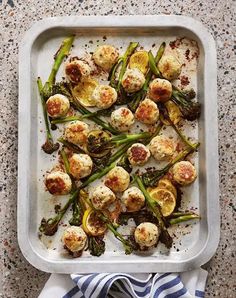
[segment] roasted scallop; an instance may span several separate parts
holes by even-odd
[[[129,188],[122,194],[121,200],[124,205],[126,209],[126,212],[134,212],[138,211],[144,206],[145,202],[145,198],[143,194],[140,190],[140,189],[134,186]]]
[[[159,117],[159,110],[156,103],[150,99],[148,98],[147,98],[141,102],[138,107],[135,113],[135,116],[137,120],[143,123],[148,124],[155,124],[157,121]]]
[[[65,230],[63,235],[62,237],[62,241],[65,246],[70,252],[75,253],[83,251],[87,243],[87,236],[82,228],[78,226],[70,226]]]
[[[176,146],[173,140],[165,136],[157,136],[153,138],[150,143],[149,148],[154,158],[159,161],[165,160],[169,160],[173,155],[175,151]]]
[[[122,85],[124,89],[127,93],[133,93],[139,91],[143,86],[145,82],[145,77],[143,73],[137,68],[132,68],[134,69],[128,69],[126,70],[122,79]]]
[[[65,67],[65,71],[67,79],[71,82],[75,84],[79,83],[83,77],[84,78],[85,78],[89,76],[91,72],[91,69],[87,62],[83,60],[79,59],[73,59],[73,60],[67,63]]]
[[[134,123],[134,116],[132,112],[127,108],[123,107],[120,108],[112,112],[111,117],[111,125],[119,131],[122,132],[128,131],[132,126]]]
[[[162,75],[165,79],[172,80],[177,79],[181,72],[181,64],[178,60],[177,58],[172,55],[163,55],[158,64],[158,67]]]
[[[144,165],[147,162],[151,155],[149,150],[146,146],[141,143],[134,143],[127,151],[127,153],[128,159],[131,165],[136,166]]]
[[[150,248],[156,245],[159,239],[159,235],[160,233],[158,228],[155,224],[148,222],[144,222],[142,223],[136,227],[134,234],[135,239],[136,243],[140,246],[141,249],[145,249]]]
[[[130,176],[128,172],[126,170],[119,166],[117,166],[108,172],[108,173],[105,178],[105,185],[115,192],[121,192],[125,191],[128,187],[130,182]]]
[[[100,66],[103,70],[108,71],[110,71],[112,67],[117,61],[119,57],[119,54],[116,48],[110,45],[102,45],[98,47],[93,54],[93,58],[96,65]]]
[[[70,108],[70,103],[67,97],[61,94],[56,94],[54,95],[49,97],[47,101],[46,102],[46,107],[48,115],[52,118],[57,118],[66,116]]]
[[[86,143],[88,134],[89,132],[89,128],[87,124],[81,121],[77,120],[68,124],[65,129],[64,133],[64,137],[67,141],[72,143],[76,145],[83,145]]]
[[[188,161],[180,161],[174,165],[172,170],[173,174],[173,179],[179,184],[184,186],[190,184],[196,179],[197,175],[195,167]]]
[[[51,194],[56,195],[64,195],[68,194],[71,190],[72,184],[70,176],[68,174],[61,171],[53,171],[47,175],[45,181],[45,185],[47,189]]]
[[[106,109],[113,105],[112,104],[116,102],[117,98],[117,93],[115,89],[110,86],[106,85],[98,85],[94,90],[92,94],[92,98],[96,106],[101,109]]]
[[[169,81],[164,79],[156,78],[149,84],[149,87],[148,94],[150,98],[151,99],[156,102],[164,102],[168,101],[171,97],[172,93],[172,86],[170,82]]]
[[[93,165],[93,162],[90,156],[86,154],[78,154],[74,153],[69,159],[69,163],[70,171],[71,174],[74,178],[79,180],[80,179],[88,176],[91,174]]]
[[[89,196],[94,207],[99,210],[106,209],[116,200],[116,197],[114,193],[113,193],[111,189],[104,185],[100,185],[93,189],[91,190]]]

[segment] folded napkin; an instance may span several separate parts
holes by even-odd
[[[105,273],[79,274],[66,275],[64,274],[52,274],[47,282],[38,298],[106,298],[104,297],[113,298],[175,298],[179,297],[183,298],[198,297],[204,297],[204,292],[207,274],[202,268],[182,273],[146,274]]]

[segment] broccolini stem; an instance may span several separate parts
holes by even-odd
[[[99,118],[84,107],[76,100],[73,98],[73,94],[72,96],[73,102],[72,102],[76,110],[77,109],[83,116],[84,117],[86,115],[94,122],[102,127],[106,130],[116,135],[120,132],[115,129],[108,123]]]
[[[96,172],[90,176],[87,180],[85,180],[79,188],[80,189],[81,189],[87,186],[91,183],[98,179],[102,178],[105,175],[112,169],[115,167],[116,163],[114,162],[110,164],[102,170],[98,172]]]
[[[164,118],[165,119],[166,119],[175,131],[186,145],[191,148],[195,150],[195,148],[194,146],[188,139],[180,130],[173,122],[170,118],[167,110],[165,106],[165,105],[160,103],[159,106],[160,113],[161,113]]]
[[[108,223],[106,224],[108,229],[112,232],[119,241],[122,242],[126,254],[131,254],[133,250],[132,244],[127,240],[118,232],[117,231],[114,227],[114,226]]]
[[[43,115],[45,124],[46,134],[46,140],[45,144],[42,145],[42,149],[43,149],[45,153],[50,154],[57,150],[58,150],[59,146],[58,142],[54,144],[53,139],[50,128],[47,111],[46,112],[46,107],[45,98],[43,94],[43,86],[42,81],[40,77],[38,77],[37,82],[38,89],[41,101],[43,111]]]
[[[53,124],[57,124],[64,123],[77,120],[81,120],[85,118],[89,117],[89,115],[84,115],[82,116],[72,116],[61,118],[55,119],[50,122]]]
[[[132,143],[133,142],[126,144],[114,153],[111,157],[109,161],[109,163],[113,163],[115,161],[119,158],[123,156],[125,154]]]
[[[130,42],[130,43],[125,53],[122,58],[122,64],[118,79],[118,83],[116,88],[117,92],[120,90],[122,79],[126,70],[128,64],[129,58],[137,47],[138,45],[138,43],[136,42]]]
[[[200,219],[200,216],[196,214],[187,214],[189,215],[184,215],[174,218],[170,219],[169,222],[170,225],[179,224],[179,223],[195,219]]]
[[[55,82],[56,75],[62,63],[64,58],[68,56],[70,50],[74,40],[75,36],[73,35],[69,37],[65,39],[64,39],[57,53],[56,54],[54,59],[55,59],[51,72],[47,81],[44,86],[43,91],[44,94],[49,94],[52,90],[52,88]]]
[[[182,140],[186,145],[194,150],[196,150],[195,146],[193,146],[195,145],[191,143],[188,139],[178,128],[170,119],[170,123],[173,128]]]
[[[49,218],[47,221],[44,217],[42,220],[39,229],[39,231],[45,235],[51,236],[55,234],[58,228],[59,223],[68,209],[71,204],[77,197],[79,193],[79,190],[75,190],[71,195],[69,199],[62,209],[60,209],[58,213],[54,218]]]
[[[51,133],[49,124],[48,117],[47,113],[45,100],[43,94],[43,86],[42,81],[40,77],[38,77],[37,81],[38,89],[40,96],[43,110],[43,114],[45,122],[46,129],[47,139],[53,141],[53,139]]]
[[[65,168],[67,174],[70,175],[70,167],[68,159],[66,154],[64,150],[65,149],[61,149],[60,153],[63,160],[63,161]]]
[[[135,176],[135,179],[146,200],[148,206],[155,216],[157,218],[159,227],[160,227],[162,236],[161,235],[162,242],[167,246],[165,247],[170,248],[172,245],[173,240],[172,239],[168,232],[167,228],[166,228],[164,220],[159,204],[155,201],[153,200],[143,184],[142,180],[137,176]]]
[[[149,138],[151,135],[151,134],[147,132],[142,132],[144,133],[132,134],[128,135],[124,134],[125,135],[119,135],[111,138],[111,142],[116,144],[117,145],[126,144],[124,143],[131,142],[136,141],[136,140]]]
[[[143,142],[144,146],[145,145],[149,144],[152,139],[158,135],[159,135],[160,132],[163,126],[163,123],[161,122],[159,122],[157,127],[156,128],[155,132],[148,138],[146,138]]]
[[[76,153],[81,153],[85,154],[86,153],[83,149],[72,143],[67,141],[61,137],[57,139],[59,140],[58,141],[64,145],[66,147],[70,149]]]
[[[176,212],[173,212],[169,217],[170,219],[182,216],[191,215],[195,215],[195,213],[188,211],[184,212],[180,211]]]
[[[152,72],[156,77],[160,78],[162,77],[160,72],[156,64],[157,64],[153,55],[151,51],[151,49],[148,54],[149,58],[149,62],[150,68]]]
[[[165,50],[166,44],[164,41],[160,46],[155,57],[155,59],[153,56],[152,54],[152,56],[154,59],[154,64],[156,66],[160,60],[163,55],[163,54]],[[146,79],[143,89],[147,91],[149,83],[152,77],[153,72],[151,68],[151,64],[150,67],[150,69],[146,77]],[[157,70],[159,73],[160,74],[159,70],[157,68]],[[150,59],[150,54],[149,57]]]
[[[116,70],[117,72],[118,68],[122,62],[123,61],[123,57],[120,57],[117,62],[112,68],[109,74],[108,80],[110,81],[110,86],[116,89],[117,86],[115,80]]]

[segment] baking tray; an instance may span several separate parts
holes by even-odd
[[[18,242],[24,256],[31,264],[42,271],[64,273],[85,272],[177,272],[189,270],[206,263],[215,253],[219,240],[219,212],[217,120],[216,67],[216,53],[214,40],[202,24],[190,18],[181,16],[151,15],[153,16],[82,16],[60,17],[45,19],[35,24],[25,35],[20,47],[19,60],[19,116],[18,161]],[[48,163],[52,164],[53,157],[45,155],[40,149],[44,137],[43,131],[42,113],[36,86],[36,79],[39,74],[45,82],[50,69],[53,55],[64,37],[73,33],[77,34],[76,43],[92,43],[99,40],[104,41],[104,36],[114,44],[127,45],[129,41],[139,41],[142,45],[154,43],[158,45],[162,41],[168,41],[182,36],[197,41],[200,53],[196,75],[193,79],[194,86],[197,90],[197,97],[202,106],[202,113],[195,131],[195,136],[202,143],[195,161],[198,167],[198,178],[190,192],[193,196],[188,205],[197,207],[202,219],[191,227],[191,232],[181,236],[175,247],[168,252],[162,247],[154,252],[143,256],[134,254],[126,256],[118,244],[116,250],[111,246],[104,255],[98,258],[85,253],[81,258],[73,259],[67,257],[58,251],[49,242],[43,244],[38,237],[38,226],[44,210],[50,203],[43,186],[43,172],[48,169]],[[52,243],[59,240],[58,235],[53,238]],[[178,230],[183,231],[186,227]]]

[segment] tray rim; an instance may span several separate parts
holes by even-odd
[[[113,265],[116,271],[127,272],[156,272],[155,268],[158,263],[158,272],[176,271],[177,272],[189,270],[200,266],[209,261],[214,254],[218,246],[220,234],[219,191],[218,154],[218,128],[217,105],[210,105],[209,102],[217,98],[216,77],[216,51],[214,39],[204,26],[198,21],[186,16],[166,15],[142,15],[130,16],[73,16],[46,18],[35,23],[26,33],[20,45],[19,54],[19,90],[18,123],[18,180],[17,203],[17,226],[18,242],[22,253],[29,263],[38,269],[46,272],[69,273],[74,273],[76,267],[78,272],[91,272],[88,265],[92,263],[97,272],[114,272]],[[208,123],[212,123],[210,127],[205,126],[206,132],[206,166],[207,194],[208,211],[207,218],[210,214],[211,223],[208,227],[208,237],[204,247],[195,257],[180,261],[153,261],[154,265],[147,262],[145,258],[131,262],[123,261],[119,260],[107,261],[103,259],[94,261],[82,259],[77,264],[71,260],[58,261],[54,260],[48,260],[34,251],[28,236],[28,218],[27,213],[28,209],[26,197],[29,195],[29,183],[27,180],[27,166],[29,163],[29,142],[27,142],[27,132],[30,126],[30,117],[25,117],[27,108],[25,100],[25,90],[30,90],[30,80],[26,80],[30,72],[30,59],[26,58],[30,56],[32,46],[37,37],[49,29],[56,28],[75,28],[79,27],[83,28],[94,27],[104,28],[108,27],[121,28],[128,27],[133,28],[138,27],[143,28],[174,27],[172,26],[181,27],[193,32],[199,39],[202,43],[207,60],[211,67],[203,70],[205,74],[204,81],[207,79],[208,89],[209,91],[205,90],[205,97],[209,99],[205,103],[205,109],[210,108]],[[214,217],[208,210],[214,210]],[[211,148],[207,148],[207,143]],[[214,169],[210,166],[214,164]],[[210,197],[215,198],[210,200]]]

